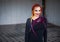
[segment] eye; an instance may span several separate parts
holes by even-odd
[[[40,9],[39,11],[41,11]]]
[[[35,11],[37,11],[36,9]]]

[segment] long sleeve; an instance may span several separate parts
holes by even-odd
[[[29,23],[28,18],[26,22],[25,33],[25,42],[28,42],[29,38],[29,27],[28,29],[29,25],[28,27],[28,21]]]
[[[47,29],[45,29],[44,32],[44,42],[47,42]]]
[[[45,25],[44,34],[43,33],[44,37],[44,42],[47,42],[47,20],[48,19],[44,18],[45,19],[44,24]]]

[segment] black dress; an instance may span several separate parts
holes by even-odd
[[[32,23],[30,22],[30,18],[27,19],[25,31],[25,42],[47,42],[47,24],[46,26],[47,23],[45,18],[44,17],[40,17],[35,20],[32,20]],[[31,23],[32,24],[32,28],[31,25]],[[33,26],[33,30],[32,29]],[[32,31],[34,30],[34,32]]]

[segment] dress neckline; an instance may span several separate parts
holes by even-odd
[[[40,16],[34,20],[32,19],[34,21],[40,18]]]

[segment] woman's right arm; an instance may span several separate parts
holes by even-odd
[[[29,20],[28,18],[26,22],[25,33],[25,42],[28,42],[29,38],[28,34],[29,36],[29,30],[28,26],[29,28],[28,24]]]

